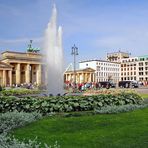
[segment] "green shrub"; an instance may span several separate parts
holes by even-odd
[[[35,111],[45,114],[53,112],[64,112],[83,111],[90,111],[95,109],[96,108],[101,108],[105,106],[113,106],[113,105],[117,106],[129,104],[141,104],[143,100],[142,99],[138,94],[132,93],[122,93],[120,94],[115,94],[117,95],[110,94],[106,94],[108,95],[103,94],[91,96],[68,96],[48,97],[35,98],[29,97],[25,98],[9,97],[0,97],[0,112],[8,112],[16,110],[20,112],[20,111],[27,112],[33,112]]]
[[[0,148],[60,148],[60,144],[59,146],[57,142],[54,142],[56,143],[52,146],[50,145],[49,147],[47,144],[43,144],[45,146],[43,146],[42,147],[42,143],[38,142],[38,139],[36,138],[33,140],[28,140],[27,142],[21,141],[20,141],[14,137],[11,137],[6,134],[0,134]]]
[[[26,95],[33,94],[37,94],[41,93],[41,90],[31,89],[19,88],[21,89],[12,89],[4,90],[0,93],[4,96],[13,96],[11,95],[15,96]]]
[[[0,91],[2,91],[3,90],[1,84],[0,87]]]
[[[39,141],[38,143],[38,139],[30,140],[27,142],[20,141],[15,138],[11,136],[8,136],[8,132],[13,129],[18,127],[23,126],[28,123],[30,123],[39,119],[42,117],[40,113],[32,112],[34,113],[28,113],[20,112],[14,111],[16,112],[9,112],[2,114],[1,112],[0,117],[0,148],[32,148],[34,147],[39,148],[44,147],[41,145],[44,145],[45,148],[57,148],[61,147],[57,144],[57,141],[53,146],[49,146],[46,144],[41,144]]]
[[[103,114],[113,114],[125,112],[132,111],[136,109],[141,109],[147,107],[148,107],[148,104],[144,104],[138,105],[128,104],[128,105],[114,106],[107,106],[103,107],[100,109],[101,108],[97,108],[93,111],[96,113]]]
[[[10,130],[15,128],[18,127],[22,126],[28,123],[30,123],[37,120],[38,119],[39,119],[43,116],[39,113],[35,112],[30,113],[20,112],[15,111],[13,112],[1,113],[0,116],[0,133],[2,133],[10,131]]]

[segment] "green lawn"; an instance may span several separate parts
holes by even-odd
[[[21,139],[29,139],[27,138],[33,139],[37,136],[40,141],[49,144],[53,144],[56,140],[61,146],[61,148],[148,148],[148,108],[144,108],[146,109],[138,110],[131,112],[118,114],[106,115],[86,115],[78,117],[49,117],[36,122],[30,124],[22,128],[16,129],[13,133],[17,138]]]
[[[140,97],[141,95],[144,99],[148,99],[148,94],[140,94]]]

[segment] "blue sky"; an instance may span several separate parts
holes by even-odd
[[[114,52],[119,50],[132,53],[132,56],[135,56],[148,54],[148,0],[55,0],[57,5],[58,13],[58,25],[61,25],[63,28],[63,45],[65,53],[65,60],[66,65],[74,60],[71,54],[71,48],[75,43],[79,50],[79,55],[76,60],[97,59],[104,59],[107,52]],[[0,0],[0,51],[10,50],[15,51],[26,51],[27,45],[30,39],[33,39],[34,43],[33,44],[34,47],[42,47],[41,40],[43,36],[51,15],[51,4],[53,0]]]

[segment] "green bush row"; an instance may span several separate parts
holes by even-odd
[[[41,90],[29,89],[24,89],[20,88],[22,89],[14,89],[2,90],[0,93],[1,95],[6,96],[15,96],[24,95],[33,94],[37,94],[41,93]]]
[[[139,104],[141,105],[137,104],[139,105],[135,104],[130,104],[118,106],[109,106],[103,107],[100,109],[101,108],[97,109],[97,108],[93,111],[97,114],[114,114],[126,112],[132,111],[138,109],[142,109],[148,107],[148,106],[147,102],[146,104]]]
[[[90,111],[95,109],[96,108],[101,108],[107,106],[111,106],[115,105],[116,106],[130,104],[141,104],[143,101],[141,97],[137,94],[133,93],[121,93],[116,95],[110,94],[103,94],[91,96],[61,96],[53,97],[35,98],[31,97],[23,98],[19,98],[12,96],[7,97],[1,96],[0,99],[0,112],[8,112],[16,110],[20,112],[20,111],[27,112],[33,112],[35,111],[45,114],[53,112],[62,112],[81,111]]]

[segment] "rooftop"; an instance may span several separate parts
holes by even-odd
[[[88,60],[80,61],[79,63],[92,62],[94,61],[99,62],[104,62],[111,63],[120,64],[117,62],[113,62],[105,60],[92,59]]]

